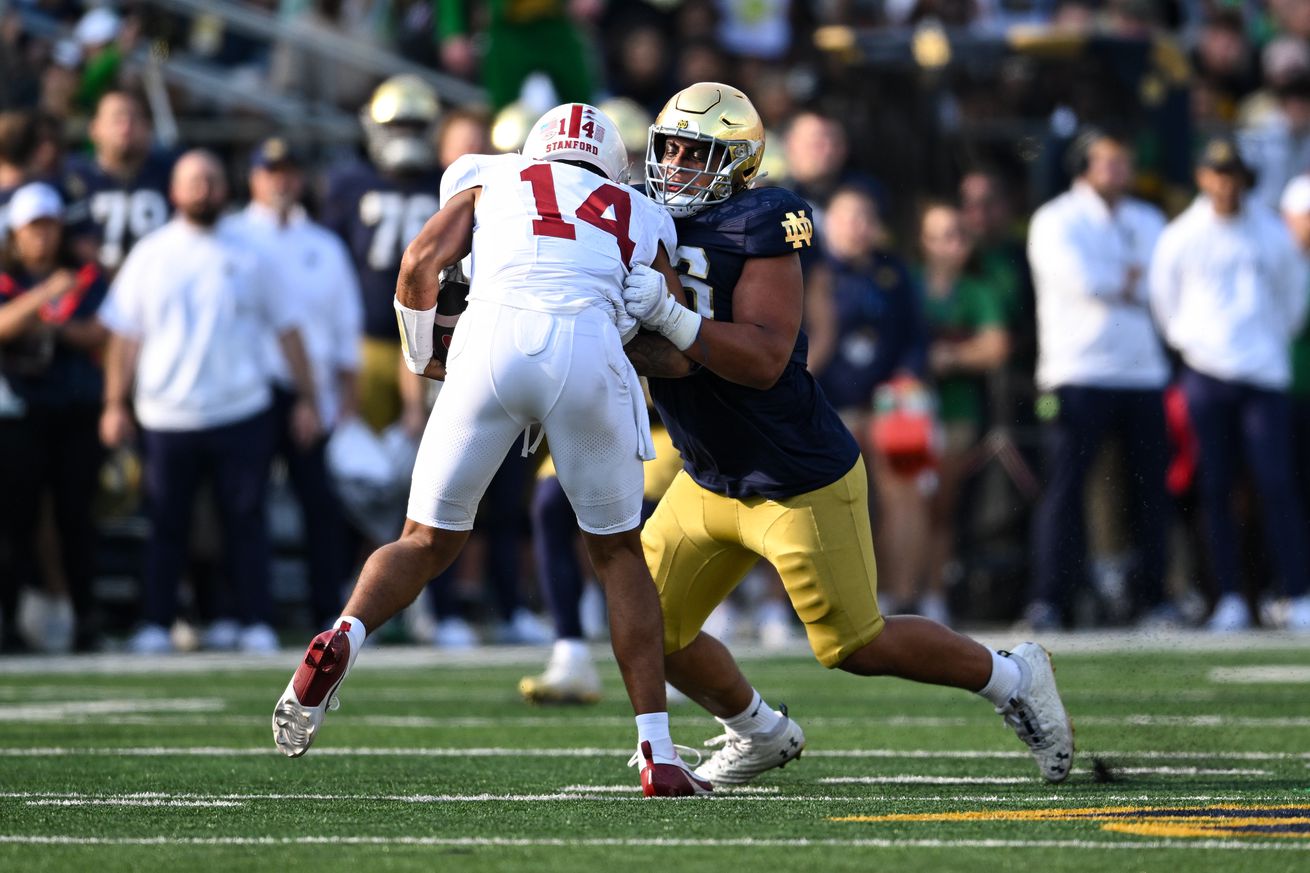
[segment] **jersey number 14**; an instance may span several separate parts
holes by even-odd
[[[614,184],[602,183],[578,208],[573,216],[615,237],[624,265],[630,267],[635,245],[630,236],[631,204],[628,194]],[[539,218],[532,221],[533,235],[576,240],[575,227],[561,216],[555,187],[552,166],[548,163],[536,163],[521,171],[521,178],[530,184]],[[606,218],[603,213],[613,208],[614,218]]]

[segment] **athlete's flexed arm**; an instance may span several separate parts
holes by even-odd
[[[648,269],[635,267],[623,289],[627,311],[642,322],[643,326],[660,334],[689,358],[730,381],[762,390],[772,387],[780,377],[793,350],[800,327],[803,308],[803,287],[799,258],[795,254],[747,259],[733,292],[733,322],[720,322],[702,318],[666,292],[667,278]]]
[[[445,379],[445,365],[433,356],[433,334],[441,270],[466,256],[471,249],[475,207],[481,187],[460,191],[426,222],[419,234],[406,247],[401,262],[394,304],[401,334],[403,357],[411,372],[438,380]]]

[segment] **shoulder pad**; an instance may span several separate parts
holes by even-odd
[[[813,210],[806,201],[787,188],[769,187],[743,191],[735,197],[745,199],[744,221],[745,253],[749,256],[769,257],[801,252],[812,247],[814,232],[812,219]]]

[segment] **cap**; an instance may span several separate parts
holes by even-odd
[[[1248,186],[1254,183],[1254,172],[1243,159],[1236,143],[1231,137],[1217,136],[1207,142],[1197,162],[1197,167],[1210,169],[1222,173],[1237,173],[1243,175],[1246,179]]]
[[[280,165],[288,165],[299,166],[302,162],[300,156],[287,140],[281,137],[271,137],[260,143],[251,153],[251,167],[264,169]]]
[[[1310,214],[1310,175],[1301,175],[1291,179],[1282,193],[1280,201],[1280,208],[1283,213],[1295,215],[1303,215]]]
[[[58,192],[47,183],[33,182],[20,187],[12,196],[9,202],[8,223],[10,227],[16,229],[27,225],[39,219],[48,218],[63,219],[63,201]]]

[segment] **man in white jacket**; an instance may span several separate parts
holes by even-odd
[[[1213,568],[1221,595],[1207,626],[1214,631],[1231,631],[1251,626],[1251,613],[1240,593],[1238,535],[1231,509],[1232,488],[1241,462],[1249,464],[1261,503],[1260,509],[1269,555],[1291,601],[1294,623],[1310,629],[1310,604],[1304,509],[1293,487],[1290,409],[1290,345],[1307,313],[1307,263],[1276,213],[1246,194],[1255,180],[1232,141],[1221,137],[1208,143],[1198,163],[1197,183],[1202,195],[1164,230],[1151,263],[1151,305],[1167,342],[1180,353],[1186,366],[1181,380],[1200,446],[1200,489]]]
[[[1058,626],[1079,579],[1085,575],[1084,485],[1102,441],[1113,433],[1122,442],[1132,509],[1132,533],[1139,555],[1134,594],[1136,609],[1149,621],[1167,621],[1173,611],[1164,598],[1167,448],[1162,394],[1169,370],[1150,317],[1145,273],[1165,220],[1158,208],[1127,196],[1133,173],[1129,145],[1108,131],[1088,130],[1075,140],[1070,158],[1075,180],[1070,190],[1039,208],[1030,225],[1028,252],[1036,294],[1039,343],[1037,382],[1045,397],[1050,474],[1034,529],[1035,569],[1031,599],[1025,617],[1038,630]]]

